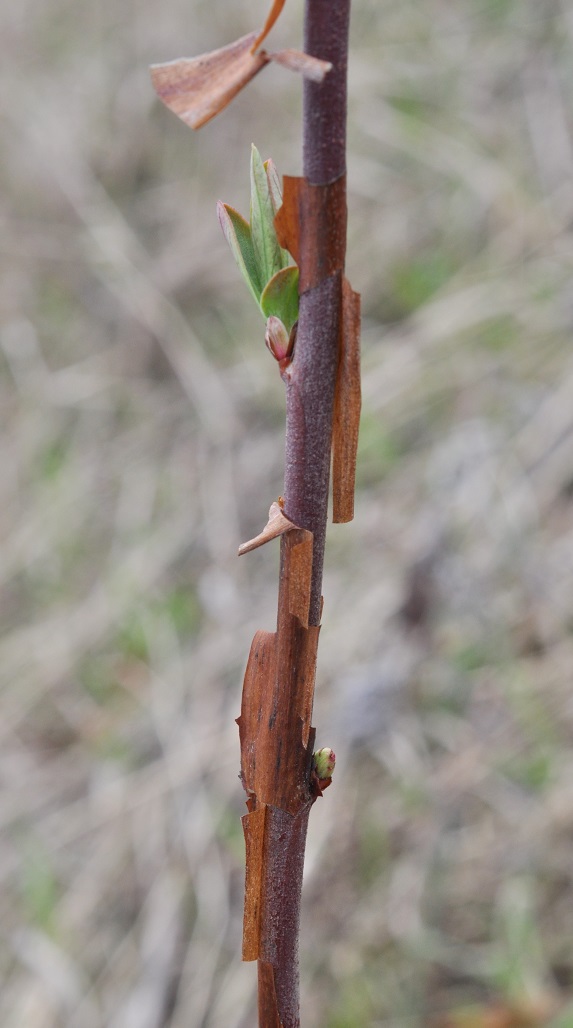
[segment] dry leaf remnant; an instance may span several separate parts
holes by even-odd
[[[233,98],[268,62],[275,62],[317,83],[322,81],[332,67],[329,62],[292,49],[287,49],[273,53],[258,49],[282,11],[284,0],[276,0],[260,33],[252,32],[225,46],[193,58],[183,58],[151,66],[151,76],[154,87],[162,102],[193,129],[198,129],[227,107]]]

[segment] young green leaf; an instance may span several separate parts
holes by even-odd
[[[264,164],[269,186],[269,191],[275,216],[282,205],[282,192],[280,179],[273,160],[270,157]],[[289,252],[279,246],[281,262],[281,267],[285,268],[294,262]]]
[[[299,279],[299,268],[295,265],[291,265],[278,271],[267,283],[260,297],[260,306],[263,313],[267,318],[272,315],[280,319],[289,334],[298,317],[299,305],[298,283]]]
[[[230,205],[219,202],[217,206],[220,224],[247,285],[267,321],[266,342],[279,361],[289,360],[294,345],[299,304],[298,286],[299,272],[288,252],[280,247],[273,220],[282,203],[281,185],[275,166],[271,159],[263,163],[254,144],[251,151],[251,220],[250,224]]]
[[[266,172],[268,181],[269,191],[275,215],[282,204],[282,192],[280,180],[276,167],[272,158],[268,158],[264,163],[264,168]]]
[[[250,213],[251,229],[253,245],[261,282],[265,283],[269,281],[275,273],[283,267],[283,260],[274,225],[275,207],[268,175],[257,148],[252,144],[251,153],[251,209]]]
[[[238,266],[249,289],[255,300],[259,304],[262,289],[250,226],[238,212],[228,204],[218,201],[217,206],[217,211],[220,224]]]

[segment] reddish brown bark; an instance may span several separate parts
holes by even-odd
[[[336,382],[332,444],[332,464],[333,522],[345,523],[353,520],[354,510],[355,476],[361,401],[360,364],[360,295],[353,291],[348,281],[344,278],[342,289],[342,319],[339,361]]]
[[[279,603],[276,633],[258,632],[253,641],[245,675],[239,728],[241,745],[241,772],[249,809],[243,820],[247,854],[243,946],[243,959],[259,959],[259,1025],[295,1028],[298,1024],[298,929],[305,839],[309,812],[314,798],[309,791],[314,732],[310,724],[319,628],[307,625],[312,551],[309,533],[293,527],[282,536]]]

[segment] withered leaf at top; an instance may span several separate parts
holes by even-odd
[[[227,106],[233,98],[268,62],[267,56],[261,53],[255,54],[251,51],[258,35],[253,32],[234,42],[212,52],[188,59],[184,58],[161,64],[152,65],[150,70],[154,88],[165,105],[195,130],[199,128]]]
[[[151,66],[151,75],[154,88],[164,104],[190,126],[195,129],[199,128],[227,106],[237,93],[270,61],[274,61],[314,81],[321,81],[331,67],[329,63],[298,51],[287,49],[271,54],[263,50],[255,52],[280,14],[285,0],[275,0],[261,34],[253,32],[221,48],[193,58],[183,58]]]

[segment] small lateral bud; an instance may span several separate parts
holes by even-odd
[[[267,320],[266,326],[265,341],[268,348],[278,362],[285,360],[289,355],[289,335],[283,322],[276,315],[270,315]]]
[[[285,381],[288,376],[296,339],[298,321],[294,324],[289,334],[280,318],[270,314],[267,320],[267,324],[265,336],[265,341],[268,348],[278,362],[281,376]]]
[[[335,766],[335,755],[332,749],[327,747],[316,751],[313,755],[313,768],[319,780],[331,779]]]

